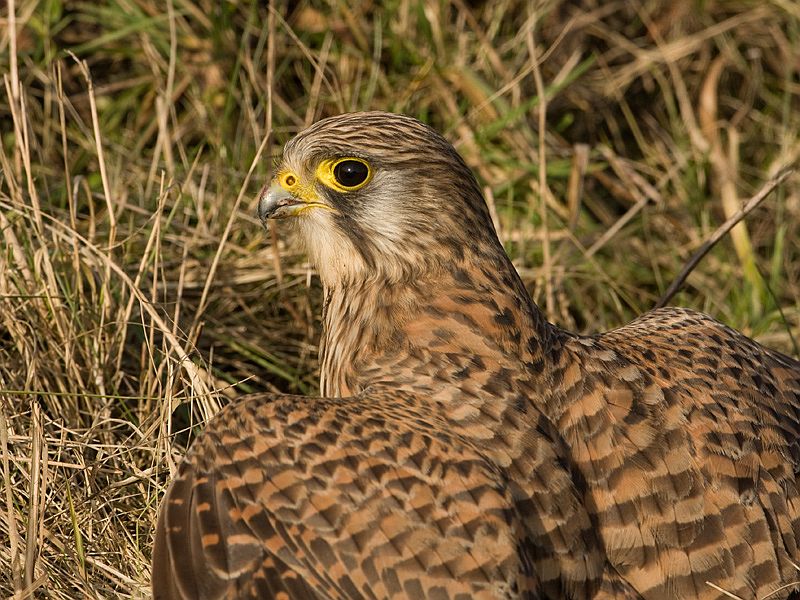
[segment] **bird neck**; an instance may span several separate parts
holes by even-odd
[[[356,394],[368,387],[387,386],[392,389],[426,393],[450,401],[454,392],[484,396],[483,390],[496,397],[512,392],[517,382],[507,380],[511,373],[537,373],[547,353],[546,349],[555,332],[531,299],[510,261],[504,255],[489,268],[461,265],[420,275],[413,281],[369,280],[327,288],[323,315],[324,331],[320,349],[321,369],[321,391],[324,396],[346,396]]]

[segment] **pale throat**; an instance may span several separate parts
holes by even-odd
[[[362,258],[346,235],[339,230],[331,221],[331,214],[318,210],[311,210],[308,215],[303,215],[298,221],[300,233],[311,262],[316,269],[325,288],[330,290],[343,281],[356,281],[363,278],[366,268]]]

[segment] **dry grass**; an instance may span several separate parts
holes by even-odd
[[[319,293],[314,275],[280,229],[264,235],[253,216],[255,192],[270,175],[271,157],[291,134],[321,116],[368,107],[414,114],[446,132],[476,171],[493,208],[500,234],[538,301],[559,324],[585,331],[614,327],[654,305],[691,254],[765,181],[800,155],[800,8],[789,1],[570,2],[472,1],[315,2],[280,3],[220,3],[209,0],[15,1],[0,26],[0,232],[3,252],[0,256],[0,594],[12,598],[147,598],[152,529],[160,496],[191,435],[226,401],[241,391],[315,391]],[[800,176],[794,174],[694,269],[675,302],[704,310],[768,344],[794,354],[800,314]]]

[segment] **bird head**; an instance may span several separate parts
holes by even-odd
[[[412,117],[379,112],[366,112],[340,115],[317,122],[288,142],[273,180],[260,192],[259,215],[261,219],[290,219],[298,225],[312,261],[317,268],[326,287],[373,277],[403,280],[468,260],[471,254],[502,253],[486,205],[474,176],[451,144],[435,131]]]

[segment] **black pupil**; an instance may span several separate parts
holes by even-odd
[[[339,184],[345,187],[354,187],[364,182],[367,178],[369,171],[367,166],[362,162],[354,160],[346,160],[337,164],[334,168],[334,177]]]

